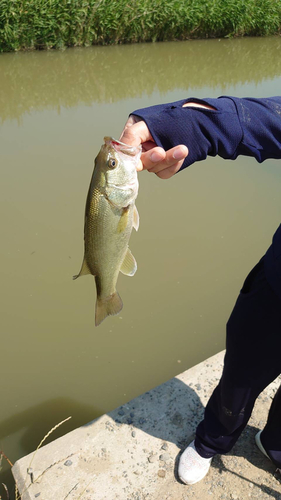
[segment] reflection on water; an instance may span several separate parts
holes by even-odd
[[[209,40],[121,46],[70,49],[65,52],[54,51],[11,54],[2,54],[0,60],[0,103],[2,120],[21,117],[23,113],[43,109],[57,109],[85,104],[115,102],[119,100],[146,94],[150,95],[155,91],[163,94],[175,88],[189,90],[206,86],[213,88],[219,85],[223,91],[229,86],[248,82],[257,83],[271,79],[281,73],[281,61],[280,54],[281,42],[280,38],[269,38],[265,42],[263,38],[247,38],[235,40]]]
[[[193,95],[200,97],[227,94],[265,96],[279,91],[281,82],[280,38],[199,41],[81,49],[53,52],[6,54],[0,55],[0,111],[2,122],[0,133],[1,193],[0,200],[1,226],[0,264],[1,282],[1,382],[0,447],[12,461],[34,449],[42,437],[62,419],[72,415],[73,419],[55,432],[55,437],[121,404],[224,348],[225,324],[245,275],[265,251],[280,220],[281,203],[280,194],[281,169],[277,160],[260,165],[248,157],[230,163],[214,157],[191,167],[168,181],[160,181],[155,175],[139,174],[140,187],[137,205],[140,215],[140,230],[132,235],[130,247],[138,263],[138,271],[133,278],[120,275],[117,287],[125,305],[122,314],[105,321],[98,329],[94,327],[95,284],[91,275],[72,282],[72,277],[80,266],[83,252],[83,223],[85,199],[92,171],[92,159],[99,150],[104,134],[118,137],[129,112],[139,107]]]

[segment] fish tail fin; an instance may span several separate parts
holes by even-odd
[[[84,257],[80,272],[77,275],[73,276],[73,280],[77,279],[79,277],[84,275],[91,274],[91,272],[86,261],[85,257]]]
[[[103,299],[97,298],[96,307],[95,321],[95,325],[98,326],[106,317],[110,315],[114,315],[118,314],[121,310],[123,306],[122,300],[117,291],[115,293]]]

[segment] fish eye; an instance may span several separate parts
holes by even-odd
[[[110,158],[108,161],[108,164],[109,168],[113,168],[112,169],[116,168],[117,164],[117,162],[114,158]]]

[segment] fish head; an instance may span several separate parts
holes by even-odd
[[[99,171],[103,179],[103,189],[105,194],[110,201],[117,206],[123,207],[129,205],[136,198],[138,191],[137,167],[139,163],[142,150],[141,146],[133,147],[123,143],[110,137],[105,137],[103,145],[96,159],[95,166]]]

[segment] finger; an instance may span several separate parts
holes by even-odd
[[[142,161],[140,160],[138,165],[136,169],[138,173],[139,172],[141,171],[145,169],[144,168]]]
[[[141,120],[134,123],[129,119],[122,133],[120,140],[126,144],[133,146],[137,146],[148,141],[154,141],[145,122]]]
[[[120,141],[124,133],[125,129],[131,126],[138,121],[140,121],[140,118],[133,115],[130,115],[127,121],[121,134],[120,139]]]
[[[157,147],[153,147],[147,151],[143,152],[141,156],[142,164],[143,162],[144,169],[151,170],[153,171],[153,169],[158,167],[161,163],[161,165],[165,162],[166,154],[165,150],[163,148]]]
[[[177,173],[180,169],[182,165],[184,160],[180,162],[179,162],[176,164],[163,170],[156,174],[158,177],[164,180],[168,179]]]
[[[161,148],[155,148],[147,152],[143,153],[141,158],[145,169],[157,174],[163,170],[168,168],[173,167],[177,168],[177,164],[181,161],[181,165],[188,154],[188,148],[184,145],[180,145],[171,149],[166,152]]]
[[[153,153],[150,153],[150,157],[152,156],[154,162],[164,161],[166,154],[165,150],[159,147],[155,147],[155,143],[148,141],[144,146],[147,151],[142,153],[139,165],[137,167],[137,171],[141,171],[142,170],[147,169],[146,162],[146,158],[150,158],[146,154],[153,149]],[[151,160],[150,159],[149,165],[151,164]],[[155,163],[152,164],[155,165]]]

